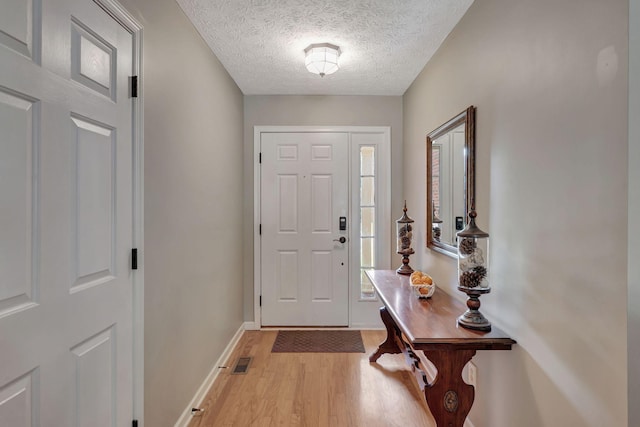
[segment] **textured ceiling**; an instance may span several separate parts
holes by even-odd
[[[384,95],[402,95],[464,14],[474,0],[176,0],[180,5],[245,95],[270,94]],[[324,42],[335,44],[341,47],[340,68],[336,73],[322,78],[307,71],[304,64],[304,49],[310,44]]]

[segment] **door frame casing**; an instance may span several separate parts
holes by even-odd
[[[260,329],[262,325],[260,301],[262,287],[261,266],[261,237],[260,232],[261,210],[261,166],[260,162],[261,140],[261,133],[286,133],[291,132],[310,133],[336,132],[349,133],[349,167],[349,218],[353,218],[352,205],[354,195],[352,189],[354,185],[353,181],[352,158],[353,145],[351,134],[375,133],[384,135],[384,141],[380,156],[385,159],[384,170],[385,176],[380,189],[381,199],[384,204],[381,208],[383,221],[381,229],[385,231],[381,237],[380,245],[384,247],[383,250],[377,250],[378,255],[383,253],[380,268],[388,268],[390,261],[387,247],[390,243],[390,232],[388,232],[390,217],[391,191],[391,164],[390,153],[391,149],[390,126],[294,126],[264,125],[262,126],[254,126],[254,147],[253,151],[254,165],[254,222],[253,226],[254,264],[253,298],[254,306],[254,322],[246,323],[248,329]],[[355,267],[354,261],[356,258],[350,249],[348,303],[349,327],[374,326],[372,325],[363,325],[359,322],[354,326],[353,291],[354,283],[352,271]],[[380,303],[376,299],[368,301],[357,301],[361,303],[375,305],[375,317],[378,318],[377,309]],[[353,222],[349,234],[350,243],[354,238],[354,227]]]
[[[137,98],[131,98],[132,106],[132,216],[133,223],[132,238],[132,248],[137,248],[137,270],[132,271],[132,322],[133,396],[133,419],[138,421],[138,425],[144,426],[144,233],[144,149],[143,88],[142,84],[143,76],[143,27],[130,12],[115,0],[92,0],[131,34],[133,43],[132,74],[138,77]]]

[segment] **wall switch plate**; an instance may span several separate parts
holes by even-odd
[[[469,384],[475,387],[477,386],[477,369],[476,365],[472,362],[468,362],[468,384]]]

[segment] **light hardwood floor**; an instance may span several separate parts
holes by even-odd
[[[277,331],[246,331],[228,362],[229,368],[222,370],[208,394],[202,406],[205,410],[201,416],[193,418],[188,427],[231,426],[247,427],[294,426],[341,427],[416,427],[421,426],[434,427],[435,423],[424,400],[414,382],[402,355],[384,355],[375,363],[369,363],[368,357],[386,337],[386,331],[361,331],[366,353],[270,353]],[[237,357],[254,357],[246,375],[231,375],[230,372]]]

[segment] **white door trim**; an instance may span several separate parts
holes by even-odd
[[[387,146],[384,153],[389,155],[388,178],[382,187],[387,205],[383,209],[390,209],[391,196],[390,191],[390,182],[391,178],[390,169],[390,127],[386,126],[254,126],[254,148],[253,152],[254,158],[254,221],[253,227],[254,259],[254,327],[258,329],[262,326],[260,301],[261,287],[261,249],[259,228],[261,215],[260,208],[261,197],[260,190],[261,186],[260,165],[259,161],[261,133],[266,132],[276,132],[280,133],[291,132],[337,132],[358,133],[384,133]],[[349,319],[349,326],[352,326],[352,310],[350,300]],[[350,297],[353,285],[350,274],[349,293]],[[351,182],[351,171],[348,178]],[[354,217],[351,211],[349,217]],[[353,264],[349,268],[355,268]]]
[[[144,135],[142,73],[142,51],[143,27],[126,9],[115,0],[92,0],[125,28],[132,35],[133,45],[133,57],[132,61],[133,75],[138,76],[138,83],[137,98],[133,98],[132,139],[132,168],[133,198],[132,202],[133,214],[133,247],[138,249],[138,269],[132,272],[133,298],[133,379],[133,418],[137,420],[140,427],[144,427],[144,246],[143,223],[144,215]]]
[[[360,212],[360,201],[357,196],[360,192],[360,151],[362,147],[375,147],[375,203],[376,207],[375,234],[376,244],[374,268],[381,269],[391,269],[391,248],[395,246],[391,236],[395,229],[393,220],[391,216],[391,153],[390,128],[386,128],[383,132],[370,132],[358,131],[350,133],[351,168],[350,183],[352,195],[350,217],[353,224],[357,224],[361,221]],[[380,303],[377,297],[366,297],[362,295],[360,271],[356,271],[355,266],[360,264],[360,253],[361,249],[360,230],[358,226],[352,226],[350,232],[351,246],[350,257],[350,265],[354,266],[351,272],[350,307],[350,327],[357,329],[376,329],[382,327],[379,312]],[[378,141],[378,136],[383,136],[382,141]]]

